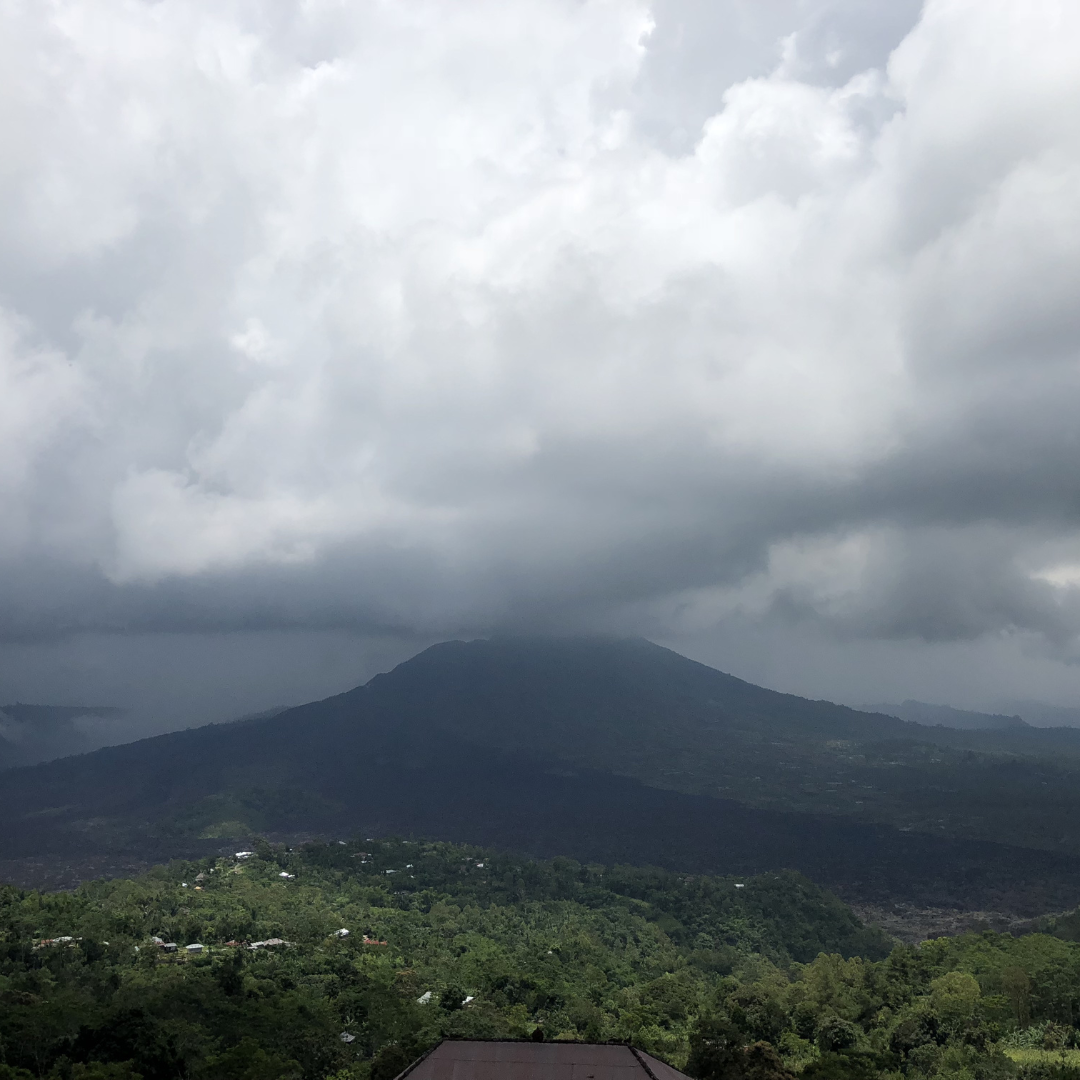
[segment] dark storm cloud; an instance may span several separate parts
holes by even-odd
[[[410,642],[501,628],[612,629],[685,639],[729,624],[819,628],[841,641],[976,641],[1006,634],[1068,661],[1080,628],[1077,446],[1080,244],[1080,14],[1062,1],[932,0],[928,4],[611,2],[438,5],[184,5],[61,4],[8,11],[0,51],[6,165],[0,177],[0,635],[12,645],[95,635],[326,633]]]

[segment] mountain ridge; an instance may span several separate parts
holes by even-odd
[[[983,713],[978,711],[958,709],[951,706],[932,704],[912,699],[907,699],[897,705],[877,704],[864,706],[866,710],[890,715],[925,726],[941,726],[958,730],[1001,730],[1020,727],[1027,728],[1032,726],[1018,714]]]

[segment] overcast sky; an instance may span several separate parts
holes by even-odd
[[[624,0],[209,0],[0,2],[0,699],[133,705],[158,725],[195,722],[340,691],[435,640],[510,630],[637,632],[768,686],[853,702],[915,697],[978,707],[1007,696],[1080,704],[1080,13],[1074,0]]]

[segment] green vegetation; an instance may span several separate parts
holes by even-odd
[[[877,1076],[982,1080],[1078,1076],[1075,1024],[1080,1016],[1080,944],[1043,933],[1016,939],[990,933],[895,947],[878,930],[864,927],[839,900],[795,874],[769,874],[742,882],[638,868],[585,866],[564,858],[542,863],[451,845],[392,841],[308,846],[295,852],[261,843],[251,857],[169,864],[137,879],[90,883],[69,894],[0,890],[0,1079],[168,1080],[386,1080],[440,1037],[528,1037],[539,1025],[548,1039],[629,1040],[706,1080],[766,1080],[800,1073],[808,1080],[869,1080]],[[180,948],[170,953],[154,943],[154,935]]]

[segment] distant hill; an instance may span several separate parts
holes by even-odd
[[[265,717],[188,730],[6,773],[0,789],[0,859],[83,856],[105,852],[150,860],[258,834],[400,833],[501,846],[532,853],[725,873],[794,868],[851,896],[915,898],[924,903],[998,905],[1029,913],[1074,905],[1080,882],[1080,731],[1013,727],[962,732],[769,691],[640,640],[509,638],[440,644],[349,692]]]
[[[124,715],[124,709],[104,706],[64,706],[15,703],[0,706],[0,768],[31,764],[89,751],[103,744],[87,721],[118,719]]]
[[[1041,727],[1080,727],[1080,708],[1057,706],[1030,700],[1018,700],[1001,703],[1000,707],[1005,711],[1019,715],[1030,725]]]
[[[991,714],[959,709],[943,705],[935,705],[909,699],[897,705],[879,704],[864,706],[869,711],[882,713],[924,726],[941,726],[958,730],[1000,730],[1030,726],[1018,715]]]

